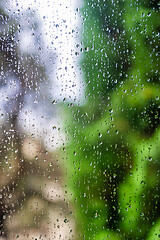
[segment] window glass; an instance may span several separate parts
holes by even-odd
[[[43,0],[31,0],[27,1],[19,0],[1,1],[0,8],[0,183],[0,240],[25,239],[76,239],[96,240],[117,239],[140,239],[155,240],[160,238],[160,199],[159,195],[160,181],[160,150],[159,146],[160,126],[160,103],[159,66],[160,40],[159,34],[160,28],[160,2],[153,0],[89,0],[60,1]]]

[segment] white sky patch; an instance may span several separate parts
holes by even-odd
[[[49,87],[52,97],[58,102],[65,98],[70,101],[81,102],[83,93],[83,86],[81,73],[78,64],[79,57],[75,54],[77,50],[76,46],[79,42],[80,34],[78,29],[80,26],[80,17],[76,9],[81,5],[81,0],[55,0],[57,1],[49,0],[9,0],[7,3],[6,8],[10,13],[17,14],[21,14],[30,9],[34,11],[36,20],[38,19],[40,26],[43,43],[48,50],[55,54],[56,57],[52,60],[48,61],[49,56],[45,53],[47,55],[42,54],[42,56],[48,65],[48,72],[51,83]],[[65,136],[61,129],[62,125],[62,120],[60,121],[57,113],[57,118],[51,116],[47,119],[42,119],[38,112],[33,109],[31,109],[26,106],[21,113],[20,119],[21,125],[26,133],[33,135],[37,138],[41,137],[46,145],[51,150],[57,149],[64,141]],[[22,31],[21,40],[22,51],[27,52],[30,54],[35,51],[35,46],[33,46],[33,40],[29,31]]]
[[[50,71],[50,79],[53,80],[52,83],[51,89],[53,89],[53,96],[56,99],[61,101],[64,97],[65,98],[71,101],[76,98],[76,102],[80,102],[81,96],[83,94],[83,90],[82,77],[79,69],[78,62],[79,59],[76,55],[77,50],[76,45],[79,44],[79,32],[78,28],[80,27],[80,17],[76,11],[76,8],[80,7],[81,0],[55,0],[57,1],[49,0],[9,0],[7,5],[7,9],[11,10],[11,12],[17,12],[19,9],[19,12],[27,11],[29,8],[34,10],[40,21],[40,24],[42,24],[42,32],[43,38],[48,49],[52,50],[58,57],[55,60],[56,64],[52,68]],[[32,46],[32,41],[29,35],[27,40],[27,31],[21,40],[21,45],[24,46],[23,49],[25,51],[29,50],[29,53],[32,49],[31,44]]]

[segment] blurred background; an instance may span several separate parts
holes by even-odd
[[[3,1],[0,5],[0,65],[1,69],[0,80],[0,132],[1,136],[0,149],[0,231],[0,236],[4,239],[71,239],[74,231],[74,222],[67,192],[65,185],[63,161],[61,159],[60,148],[63,144],[65,140],[65,135],[62,128],[63,116],[63,109],[56,105],[66,99],[79,101],[82,90],[76,86],[80,85],[77,80],[79,72],[76,73],[78,67],[76,65],[75,44],[77,40],[77,17],[74,10],[74,2],[54,1]]]
[[[159,145],[160,127],[160,89],[159,85],[160,23],[160,2],[153,0],[123,0],[101,1],[97,0],[85,1],[52,1],[30,0],[26,2],[14,0],[0,3],[0,65],[1,69],[0,80],[0,132],[1,136],[0,151],[0,239],[92,239],[96,240],[117,239],[144,239],[151,240],[160,238],[160,198],[159,194],[160,184],[160,150]]]

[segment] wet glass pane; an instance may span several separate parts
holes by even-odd
[[[56,239],[69,240],[73,239],[100,240],[113,239],[117,240],[128,239],[138,239],[155,240],[160,238],[160,150],[159,146],[160,128],[160,63],[159,57],[160,51],[160,2],[155,0],[89,0],[76,0],[72,1],[56,0],[31,0],[27,1],[19,0],[10,0],[0,2],[0,240],[25,239]]]

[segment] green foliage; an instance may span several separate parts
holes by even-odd
[[[67,111],[67,117],[70,116],[66,123],[66,128],[69,140],[64,157],[66,161],[68,177],[68,184],[75,200],[75,210],[80,229],[80,239],[94,239],[98,240],[107,239],[159,239],[159,209],[160,199],[159,195],[160,177],[159,173],[160,161],[159,139],[160,133],[160,113],[159,56],[159,40],[160,18],[158,1],[132,1],[128,0],[114,1],[94,1],[88,2],[86,1],[82,10],[84,14],[84,27],[83,31],[84,57],[82,63],[85,76],[86,90],[86,104],[82,106],[72,105],[72,111]]]
[[[158,220],[154,226],[155,227],[152,227],[151,231],[150,231],[148,236],[147,239],[148,240],[156,239],[154,240],[156,240],[160,238],[160,220]]]

